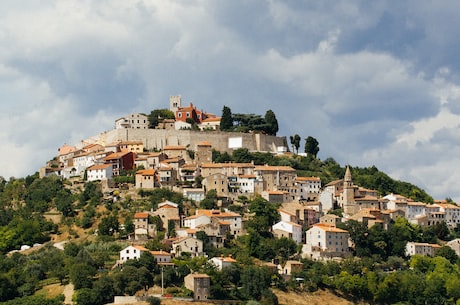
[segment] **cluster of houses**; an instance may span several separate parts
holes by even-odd
[[[171,129],[178,130],[191,129],[193,123],[201,130],[217,130],[220,126],[220,120],[221,118],[213,114],[198,109],[192,102],[187,106],[182,106],[182,99],[180,95],[175,96],[170,96],[170,105],[169,110],[174,113],[175,119],[162,119],[155,128],[160,129]],[[148,116],[144,114],[138,113],[119,118],[115,122],[115,129],[149,129],[150,122]]]
[[[155,211],[138,212],[134,215],[135,225],[134,240],[137,244],[155,236],[159,224],[166,233],[174,228],[174,236],[165,236],[171,247],[171,252],[153,251],[153,255],[159,264],[171,264],[171,258],[186,253],[191,256],[204,256],[203,243],[196,235],[198,231],[204,231],[213,247],[223,247],[229,236],[237,237],[246,234],[244,227],[245,218],[239,214],[224,209],[224,202],[232,202],[243,196],[249,199],[259,195],[270,202],[279,203],[280,221],[272,226],[273,235],[278,238],[287,237],[302,245],[302,256],[314,259],[329,259],[349,257],[352,246],[348,232],[337,227],[338,223],[352,219],[365,223],[369,226],[380,225],[387,229],[396,217],[405,217],[410,222],[424,227],[444,222],[450,227],[456,227],[460,222],[460,207],[444,202],[429,204],[413,201],[401,195],[391,194],[381,197],[376,191],[360,187],[353,183],[351,171],[347,168],[343,179],[333,181],[323,186],[320,177],[298,177],[294,168],[287,166],[256,165],[252,163],[212,163],[213,145],[206,141],[196,143],[195,148],[188,145],[165,146],[159,151],[152,152],[145,149],[143,141],[117,141],[113,143],[92,143],[79,147],[64,145],[58,150],[58,156],[40,171],[41,176],[54,174],[66,178],[78,177],[87,181],[99,181],[108,188],[113,178],[127,172],[135,173],[135,189],[149,190],[157,188],[166,188],[183,193],[184,197],[197,202],[203,200],[209,191],[214,190],[220,202],[219,209],[213,210],[198,209],[194,215],[181,215],[177,204],[167,201],[160,203]],[[192,105],[182,108],[180,96],[171,96],[170,108],[175,114],[175,119],[162,121],[156,128],[167,129],[188,129],[192,121],[202,129],[218,129],[220,118],[198,109]],[[135,114],[115,120],[115,128],[149,129],[148,117],[142,114]],[[410,242],[406,247],[406,254],[434,255],[439,245]],[[120,252],[120,265],[127,260],[139,258],[141,253],[148,250],[139,245],[131,245]],[[199,291],[204,292],[209,280],[202,274],[188,281],[202,287]],[[297,267],[295,261],[276,268],[280,274],[287,275]],[[234,258],[212,258],[213,262],[219,269],[234,262]],[[343,209],[343,218],[327,212],[337,208]],[[460,242],[452,241],[449,245],[460,255]],[[196,292],[200,298],[206,298],[208,294]],[[162,221],[152,221],[153,217]]]

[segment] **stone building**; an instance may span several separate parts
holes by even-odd
[[[118,118],[120,119],[115,120],[115,129],[148,129],[149,125],[148,115],[138,113],[134,113],[124,117]]]
[[[193,295],[195,300],[207,300],[209,296],[210,292],[210,278],[211,277],[206,274],[200,274],[192,273],[187,275],[184,279],[184,284],[186,288],[192,291],[193,291]]]

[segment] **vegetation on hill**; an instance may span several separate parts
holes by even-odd
[[[224,106],[222,112],[220,127],[222,131],[251,132],[263,132],[270,135],[276,135],[279,129],[278,122],[275,113],[271,110],[267,110],[264,117],[260,115],[254,114],[248,114],[236,113],[232,114],[231,108]]]
[[[441,247],[434,258],[415,256],[410,259],[405,257],[404,248],[407,241],[438,243],[460,236],[458,228],[450,229],[443,223],[425,229],[399,219],[386,231],[377,226],[370,228],[352,220],[342,226],[349,231],[355,245],[354,257],[340,262],[318,262],[302,259],[303,269],[287,279],[264,266],[272,261],[283,263],[291,259],[299,260],[300,247],[289,238],[274,239],[270,227],[279,220],[278,205],[257,197],[251,200],[243,196],[228,208],[242,214],[250,212],[253,217],[246,223],[247,235],[237,238],[230,236],[223,247],[215,248],[209,243],[205,232],[199,231],[196,236],[205,242],[204,248],[208,256],[231,255],[239,262],[232,267],[220,271],[208,264],[206,258],[192,258],[184,254],[174,259],[175,267],[160,268],[150,254],[143,255],[140,260],[126,262],[121,269],[116,267],[119,251],[128,245],[126,236],[134,231],[133,216],[135,212],[156,209],[164,199],[178,203],[181,213],[192,213],[198,206],[194,203],[184,199],[182,195],[167,189],[143,190],[132,192],[117,191],[111,194],[102,194],[99,183],[62,180],[53,176],[40,178],[35,174],[24,178],[6,180],[0,177],[0,302],[7,304],[62,304],[62,297],[47,299],[36,293],[40,288],[53,283],[74,283],[76,291],[74,298],[76,305],[96,305],[111,302],[114,295],[132,294],[155,285],[161,285],[162,271],[166,292],[179,296],[190,296],[190,292],[183,287],[183,279],[190,272],[203,272],[211,276],[211,297],[218,299],[234,299],[262,304],[277,304],[277,300],[270,288],[295,291],[313,291],[324,288],[331,289],[353,301],[362,300],[377,304],[426,304],[451,304],[460,299],[460,274],[458,257],[449,247]],[[293,166],[300,176],[319,176],[325,184],[343,178],[346,169],[331,158],[321,161],[312,154],[306,156],[277,156],[267,153],[252,153],[245,149],[238,149],[231,155],[213,150],[213,161],[218,162],[253,162],[257,165]],[[373,166],[368,168],[351,167],[354,183],[360,186],[376,190],[382,195],[394,192],[418,201],[432,202],[432,198],[421,189],[409,183],[394,180]],[[173,228],[163,229],[161,218],[150,219],[158,229],[156,236],[145,244],[151,250],[170,250],[163,241],[165,236],[175,236]],[[217,196],[210,191],[201,204],[203,208],[216,208]],[[32,252],[7,253],[24,245],[38,244],[45,245],[33,247]],[[63,251],[52,246],[51,241],[68,241]]]

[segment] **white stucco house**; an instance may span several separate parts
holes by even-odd
[[[91,181],[104,180],[112,179],[113,175],[112,166],[111,164],[98,164],[92,166],[87,169],[87,181]]]
[[[292,222],[285,221],[281,221],[272,226],[273,234],[278,238],[285,237],[289,238],[293,240],[298,244],[302,243],[302,226],[296,223]]]
[[[209,262],[215,266],[216,266],[217,269],[221,271],[224,268],[229,267],[233,264],[237,262],[237,261],[230,256],[226,257],[222,256],[220,257],[214,257],[209,260]]]
[[[418,255],[429,256],[434,257],[436,252],[441,246],[437,244],[422,243],[414,242],[407,242],[406,246],[406,250],[405,252],[406,256],[412,256],[418,254]]]
[[[306,233],[306,242],[302,249],[302,253],[304,257],[312,259],[320,259],[325,260],[335,258],[342,258],[351,256],[351,253],[349,249],[349,235],[348,231],[330,225],[318,223],[313,225]]]

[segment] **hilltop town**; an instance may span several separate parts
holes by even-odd
[[[411,257],[457,257],[460,253],[460,240],[455,238],[460,224],[460,208],[453,202],[445,200],[418,201],[421,197],[398,194],[391,190],[386,193],[358,185],[354,182],[353,167],[347,166],[341,171],[339,164],[332,164],[342,176],[327,182],[317,176],[299,175],[305,173],[287,164],[298,162],[320,163],[314,154],[299,154],[290,151],[285,137],[275,136],[276,132],[243,132],[222,130],[222,118],[199,109],[192,104],[184,107],[180,96],[171,96],[168,117],[154,117],[139,113],[116,119],[113,130],[101,133],[74,145],[64,144],[57,153],[39,172],[39,179],[54,179],[71,193],[80,194],[76,202],[70,202],[63,208],[57,203],[53,211],[64,218],[56,223],[69,225],[68,243],[84,234],[115,238],[119,243],[111,269],[124,270],[135,262],[145,262],[147,254],[154,261],[153,274],[161,272],[162,287],[164,269],[176,274],[167,280],[171,283],[183,284],[193,300],[230,299],[236,302],[253,299],[274,305],[277,298],[263,289],[254,295],[246,285],[262,278],[243,281],[235,273],[222,283],[217,281],[215,272],[245,272],[254,264],[268,271],[267,289],[272,286],[284,289],[289,285],[293,288],[314,291],[321,287],[334,287],[353,300],[363,300],[386,304],[387,296],[373,297],[369,287],[356,290],[339,285],[363,275],[364,267],[384,279],[388,271],[407,270]],[[354,262],[358,258],[372,257],[373,263],[360,262],[362,266],[346,274],[339,272],[323,271],[338,279],[314,277],[310,269],[317,262],[328,265]],[[141,289],[145,295],[150,283],[138,289],[120,289],[125,295],[116,297],[117,302],[138,302]],[[235,290],[236,281],[243,286],[241,294]],[[189,270],[180,276],[178,271],[185,266]],[[96,213],[106,216],[94,221]],[[66,217],[78,219],[73,225]],[[77,235],[75,227],[84,227]],[[92,196],[98,189],[101,197]],[[53,197],[49,202],[63,201]]]

